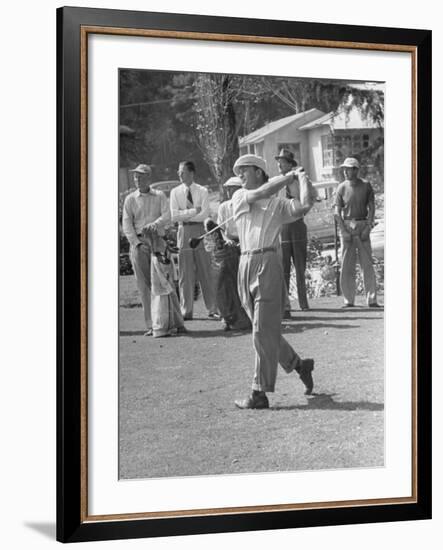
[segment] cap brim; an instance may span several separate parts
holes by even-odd
[[[291,160],[283,156],[278,156],[274,157],[275,159],[276,160],[283,159],[292,164],[297,164],[297,161],[293,160]]]

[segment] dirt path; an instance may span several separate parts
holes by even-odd
[[[133,478],[275,471],[309,470],[384,466],[384,380],[383,311],[357,307],[351,310],[340,310],[341,300],[335,297],[311,301],[311,311],[293,313],[294,319],[283,324],[285,337],[302,356],[315,358],[316,364],[314,374],[315,385],[313,397],[304,397],[302,384],[295,373],[289,375],[279,369],[275,394],[269,394],[271,409],[262,411],[242,411],[234,407],[234,399],[244,397],[249,393],[253,366],[253,353],[250,333],[223,332],[219,322],[207,319],[201,299],[196,303],[195,320],[186,324],[190,333],[178,337],[158,339],[143,336],[141,307],[129,307],[137,301],[133,277],[122,277],[120,319],[120,478]]]

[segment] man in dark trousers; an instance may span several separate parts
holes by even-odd
[[[306,290],[305,276],[307,256],[307,228],[303,216],[291,223],[283,225],[281,235],[284,278],[289,297],[289,292],[291,265],[291,258],[294,264],[296,276],[297,293],[299,306],[302,311],[307,311],[309,307]],[[291,151],[283,148],[275,159],[277,160],[280,174],[285,175],[295,168],[297,164]],[[300,195],[299,188],[299,181],[296,180],[292,185],[287,185],[283,190],[281,195],[289,199],[294,198],[299,199]],[[291,318],[289,298],[285,306],[284,318],[287,319]],[[300,170],[298,173],[298,180],[301,178],[308,178],[305,172]]]

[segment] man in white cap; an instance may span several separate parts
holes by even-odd
[[[232,197],[242,186],[242,181],[239,177],[235,176],[230,178],[223,184],[225,200],[221,203],[218,210],[217,222],[220,228],[214,232],[215,246],[211,253],[215,276],[215,286],[217,306],[221,316],[222,325],[224,330],[239,329],[239,330],[250,329],[250,321],[242,307],[238,293],[237,278],[240,252],[237,226],[233,218],[233,210]],[[208,230],[208,220],[205,225]]]
[[[239,177],[235,176],[229,178],[223,185],[224,191],[226,195],[226,200],[220,204],[218,211],[217,222],[220,225],[224,235],[227,240],[238,242],[238,233],[236,224],[232,217],[233,213],[231,200],[234,193],[242,188],[242,181]]]
[[[283,225],[281,234],[284,277],[287,290],[289,296],[289,291],[291,267],[291,259],[294,265],[296,277],[297,295],[300,309],[303,311],[309,310],[309,306],[307,297],[305,276],[307,257],[307,227],[304,221],[304,216],[290,223]],[[275,158],[278,162],[279,172],[284,175],[295,168],[297,165],[293,152],[287,149],[283,148]],[[299,198],[299,186],[297,180],[293,184],[287,185],[284,190],[286,198]],[[289,299],[284,315],[286,319],[291,318]],[[298,179],[308,177],[304,170],[299,170],[298,175]]]
[[[373,189],[369,182],[363,180],[358,177],[360,165],[356,158],[347,157],[341,166],[345,179],[337,188],[335,203],[335,217],[340,230],[342,263],[341,267],[340,284],[344,299],[344,308],[354,307],[355,294],[356,290],[355,273],[357,254],[362,269],[367,305],[375,308],[379,307],[376,295],[376,280],[372,260],[372,254],[370,238],[370,232],[374,225],[375,206]]]
[[[123,230],[130,244],[131,261],[142,303],[146,328],[145,335],[152,336],[151,299],[151,247],[145,233],[150,228],[155,229],[161,234],[165,225],[169,222],[170,218],[168,201],[164,193],[158,190],[151,189],[152,175],[150,166],[145,164],[139,164],[135,169],[131,170],[137,189],[126,197],[123,208],[122,223]]]
[[[209,255],[202,244],[193,249],[189,246],[189,239],[200,236],[205,232],[203,223],[210,213],[208,192],[206,188],[194,182],[195,166],[192,161],[184,161],[179,164],[178,173],[181,183],[171,191],[170,199],[171,215],[172,221],[179,223],[177,242],[179,249],[179,282],[181,311],[185,320],[192,320],[193,314],[195,279],[199,281],[202,291],[204,301],[210,318],[219,318],[215,302],[214,277]]]
[[[306,388],[305,394],[312,393],[313,385],[312,372],[314,365],[313,359],[301,359],[281,334],[281,322],[286,292],[284,287],[282,263],[278,254],[281,227],[285,223],[289,223],[302,216],[311,206],[311,197],[305,181],[300,181],[300,200],[272,196],[285,186],[293,181],[298,171],[290,171],[286,176],[279,176],[268,181],[266,162],[263,158],[249,154],[238,158],[234,165],[234,173],[242,179],[243,188],[235,193],[232,199],[234,215],[237,226],[241,251],[238,284],[240,298],[253,326],[253,343],[255,351],[255,367],[250,397],[235,402],[236,406],[243,409],[260,409],[269,408],[269,403],[265,392],[274,392],[278,362],[288,374],[295,370],[299,375]]]

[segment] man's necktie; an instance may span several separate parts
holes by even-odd
[[[193,200],[191,191],[188,187],[187,194],[187,201],[191,204],[189,205],[193,206]]]

